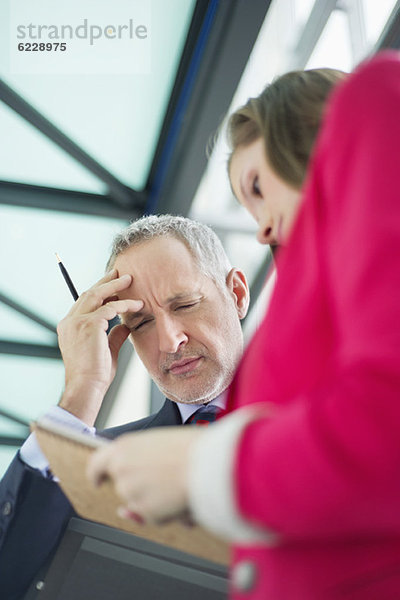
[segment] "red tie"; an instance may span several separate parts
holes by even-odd
[[[219,414],[225,411],[216,405],[202,405],[184,424],[190,424],[206,426],[215,421]]]

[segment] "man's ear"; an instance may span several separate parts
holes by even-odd
[[[226,284],[229,292],[233,297],[239,318],[242,319],[246,316],[248,310],[250,298],[249,288],[245,274],[239,268],[232,268],[229,272],[226,278]]]

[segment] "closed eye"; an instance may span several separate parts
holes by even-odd
[[[152,319],[148,319],[141,322],[139,324],[132,328],[134,330],[132,331],[137,331],[141,328],[148,323],[152,321]]]
[[[194,303],[190,303],[176,307],[176,309],[174,310],[188,309],[192,307],[193,307],[199,303],[197,302],[192,302]]]
[[[259,180],[258,176],[255,176],[252,183],[252,191],[253,195],[260,196],[261,196],[261,193],[259,185]]]

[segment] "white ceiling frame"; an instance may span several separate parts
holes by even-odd
[[[347,13],[349,25],[350,40],[352,51],[352,60],[354,65],[358,64],[365,57],[369,50],[368,46],[366,30],[365,16],[363,0],[345,0],[344,5],[344,9]]]
[[[293,50],[292,57],[287,70],[297,70],[304,69],[308,62],[321,35],[332,13],[337,7],[337,0],[316,0],[306,23]]]

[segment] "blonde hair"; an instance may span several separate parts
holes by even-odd
[[[293,71],[279,77],[266,87],[258,97],[249,99],[247,103],[232,114],[228,121],[228,138],[231,148],[229,163],[236,149],[240,146],[246,146],[261,137],[264,139],[266,153],[269,164],[279,177],[293,187],[299,189],[303,183],[314,144],[322,119],[326,102],[333,88],[347,74],[334,69],[322,68],[303,71]]]

